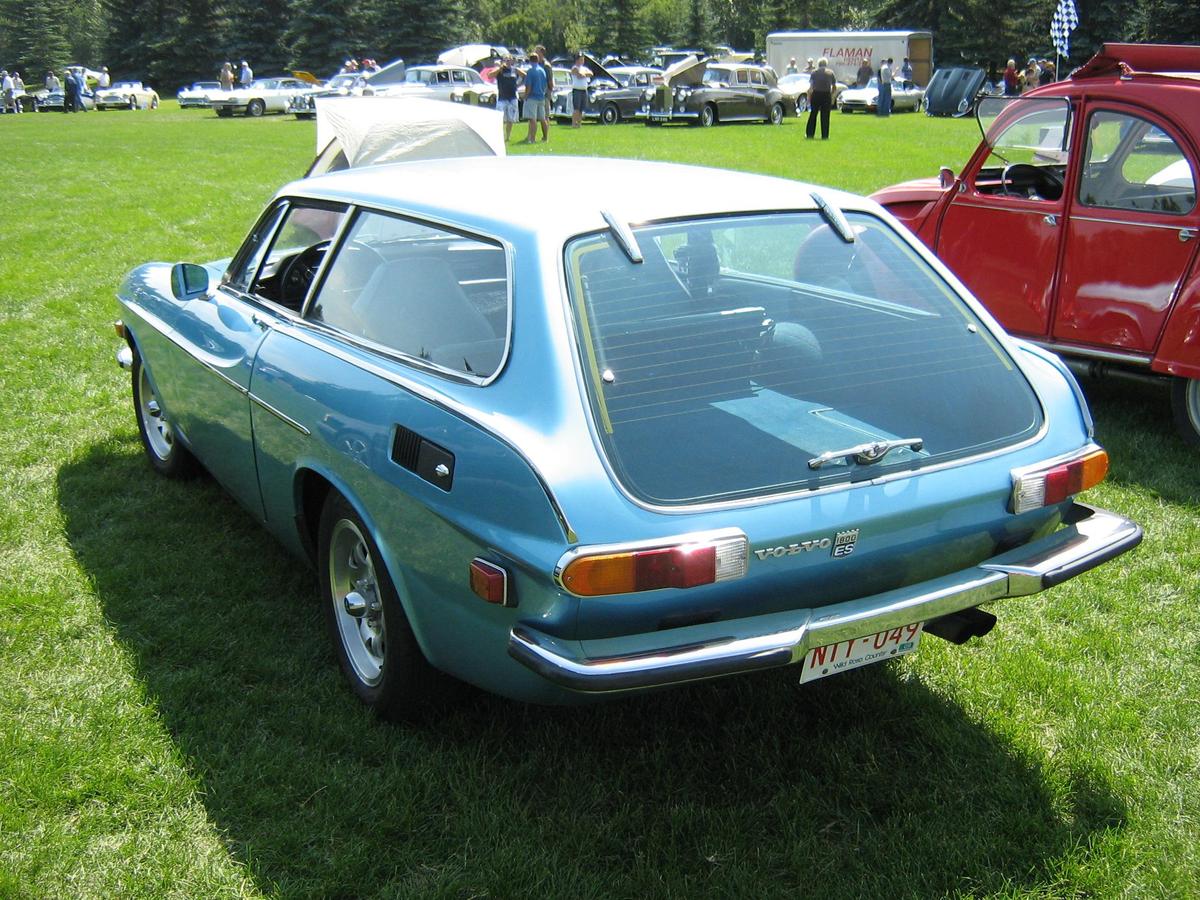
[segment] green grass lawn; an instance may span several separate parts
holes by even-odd
[[[800,688],[788,669],[581,709],[526,708],[481,694],[424,726],[384,726],[359,708],[341,681],[322,627],[313,580],[208,479],[177,485],[152,476],[138,444],[126,375],[114,364],[114,290],[126,269],[149,259],[202,261],[231,254],[274,190],[303,171],[314,153],[315,126],[281,117],[227,120],[167,103],[159,111],[1,116],[4,253],[0,254],[0,541],[0,897],[570,897],[1197,896],[1200,881],[1200,466],[1171,429],[1167,394],[1150,386],[1087,385],[1113,471],[1087,498],[1138,519],[1147,533],[1141,549],[1049,593],[999,606],[996,631],[961,648],[928,638],[917,656]],[[973,122],[835,115],[830,142],[805,142],[801,126],[555,128],[550,143],[512,152],[618,155],[686,161],[772,173],[862,191],[964,163],[978,139]]]

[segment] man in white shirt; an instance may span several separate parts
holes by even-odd
[[[879,71],[878,78],[877,115],[883,117],[889,116],[891,112],[892,94],[892,61],[889,57],[882,64]]]

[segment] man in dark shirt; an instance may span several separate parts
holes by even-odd
[[[806,139],[813,139],[818,115],[820,116],[821,132],[821,140],[827,140],[829,134],[830,118],[835,80],[833,73],[828,67],[828,60],[823,57],[817,62],[817,67],[810,77],[809,98],[809,115],[806,125]]]
[[[505,141],[509,140],[513,125],[518,120],[519,108],[517,93],[519,82],[519,74],[513,65],[512,57],[505,57],[501,61],[499,70],[496,74],[497,96],[497,110],[503,115]]]

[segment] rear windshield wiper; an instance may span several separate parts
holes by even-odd
[[[831,462],[851,458],[860,465],[869,465],[879,462],[894,449],[903,448],[919,451],[923,448],[923,438],[908,438],[885,441],[878,441],[865,443],[841,450],[828,451],[808,461],[809,468],[816,470]]]

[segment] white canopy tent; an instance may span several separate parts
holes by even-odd
[[[317,156],[307,174],[315,175],[330,171],[408,160],[478,156],[502,156],[506,154],[501,114],[495,110],[469,105],[424,99],[397,97],[316,97],[317,139]]]

